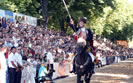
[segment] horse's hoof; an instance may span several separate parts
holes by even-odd
[[[70,73],[74,73],[73,69],[71,72],[70,70]]]
[[[72,73],[76,74],[77,73],[73,70],[69,72]]]
[[[93,72],[92,70],[92,74],[95,74],[94,70]]]

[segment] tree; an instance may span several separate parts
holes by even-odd
[[[47,12],[48,6],[48,0],[39,0],[39,1],[41,5],[42,10],[43,22],[43,27],[46,28],[47,26],[47,20],[48,16]]]
[[[112,41],[121,40],[127,40],[131,39],[133,34],[132,29],[133,19],[133,5],[127,2],[129,0],[65,0],[68,8],[72,17],[76,24],[75,26],[77,26],[77,21],[79,18],[84,16],[88,18],[88,21],[87,26],[91,29],[98,35],[105,37],[112,40]],[[44,26],[45,28],[47,19],[48,17],[49,19],[48,27],[54,29],[61,29],[62,31],[66,33],[68,28],[69,30],[72,31],[70,27],[69,29],[68,26],[69,20],[68,15],[65,8],[63,3],[62,0],[8,0],[4,2],[5,5],[3,6],[2,4],[1,8],[10,10],[22,13],[28,15],[34,16],[44,20],[43,21]]]

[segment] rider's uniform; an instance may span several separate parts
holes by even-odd
[[[74,34],[74,38],[76,41],[76,43],[79,37],[83,37],[86,41],[87,43],[87,47],[88,49],[92,49],[93,51],[93,35],[90,29],[83,28],[79,28],[75,35]],[[90,51],[88,52],[91,57],[93,63],[94,59],[94,56],[92,51]]]

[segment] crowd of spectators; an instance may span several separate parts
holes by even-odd
[[[52,53],[55,58],[60,56],[58,55],[64,55],[68,53],[70,53],[74,51],[75,44],[74,39],[70,36],[65,34],[61,35],[61,32],[59,32],[48,29],[45,30],[39,26],[36,27],[20,23],[16,22],[17,23],[10,22],[8,19],[8,21],[6,21],[6,25],[4,21],[4,25],[3,22],[3,20],[0,24],[0,41],[3,42],[4,42],[4,44],[8,49],[9,51],[12,46],[19,47],[21,47],[21,51],[23,56],[27,56],[33,54],[31,55],[35,57],[33,58],[39,58],[41,59],[44,55],[46,51],[46,49],[52,49]],[[4,18],[1,19],[5,20]]]
[[[4,45],[7,49],[6,54],[6,59],[8,59],[8,58],[11,53],[11,48],[14,47],[17,49],[19,48],[21,56],[22,55],[22,60],[27,60],[32,58],[33,59],[37,62],[42,62],[46,61],[45,58],[46,53],[52,53],[55,62],[62,62],[63,59],[64,61],[64,58],[68,58],[69,54],[73,53],[75,48],[75,42],[72,42],[75,40],[69,35],[63,34],[60,32],[55,31],[48,29],[44,29],[39,26],[32,26],[25,24],[19,23],[17,20],[15,23],[8,20],[6,22],[6,18],[0,18],[0,43]]]
[[[65,59],[63,58],[69,58],[71,54],[75,52],[75,48],[76,44],[74,39],[72,35],[68,35],[64,33],[61,32],[48,29],[45,29],[40,26],[33,26],[21,23],[17,22],[19,21],[14,22],[10,22],[8,19],[7,22],[5,18],[0,18],[0,42],[2,45],[2,42],[7,49],[6,54],[6,59],[8,59],[8,55],[10,55],[11,51],[11,47],[13,47],[13,46],[20,49],[20,54],[22,55],[22,59],[25,60],[32,57],[36,61],[41,61],[39,62],[45,61],[44,59],[45,55],[47,52],[51,52],[54,58],[54,61],[57,62],[63,62],[61,61]],[[123,55],[125,56],[131,54],[132,51],[133,53],[133,49],[127,48],[125,48],[121,46],[113,44],[111,41],[106,39],[107,40],[101,39],[99,40],[95,39],[94,41],[94,45],[96,48],[96,53],[99,54],[101,55],[99,56],[119,56]]]
[[[133,54],[133,49],[131,48],[129,48],[118,45],[115,44],[109,40],[104,38],[105,39],[101,39],[94,41],[94,46],[95,44],[97,51],[96,49],[96,53],[101,55],[101,57],[110,56],[128,56],[129,54]]]

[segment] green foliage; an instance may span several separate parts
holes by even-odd
[[[37,8],[41,7],[40,6],[40,4],[36,1],[38,0],[7,0],[6,3],[10,4],[8,5],[10,10],[14,12],[21,13],[28,15],[35,16],[36,17],[40,17],[41,14],[37,11]],[[14,7],[11,7],[12,6]]]
[[[108,38],[114,41],[117,40],[128,40],[130,39],[131,41],[133,33],[132,31],[133,27],[132,29],[133,19],[132,20],[133,15],[133,9],[132,11],[133,6],[128,3],[127,0],[122,0],[124,1],[119,0],[115,0],[117,1],[116,8],[116,9],[111,11],[111,13],[107,14],[107,15],[104,22],[106,22],[103,27],[104,31],[103,29],[103,36]]]
[[[88,18],[88,22],[86,26],[88,27],[94,32],[98,35],[105,37],[112,40],[112,41],[121,40],[131,40],[133,36],[133,14],[133,3],[127,1],[130,1],[128,0],[65,0],[68,8],[72,17],[76,23],[79,18],[84,16]],[[40,6],[41,0],[6,0],[0,3],[2,6],[0,8],[3,9],[14,11],[25,14],[33,16],[40,18],[42,18],[42,10]],[[49,23],[48,27],[53,29],[57,29],[59,30],[61,26],[60,25],[60,21],[65,20],[66,22],[66,17],[67,19],[68,15],[65,8],[63,3],[62,0],[48,0],[48,9]],[[67,33],[72,33],[72,31],[70,27],[69,27],[67,31]],[[5,5],[2,5],[3,4]]]
[[[11,10],[15,8],[15,5],[12,4],[11,6],[11,2],[10,2],[6,0],[1,0],[0,3],[1,7],[0,5],[0,9],[7,10],[13,11]]]

